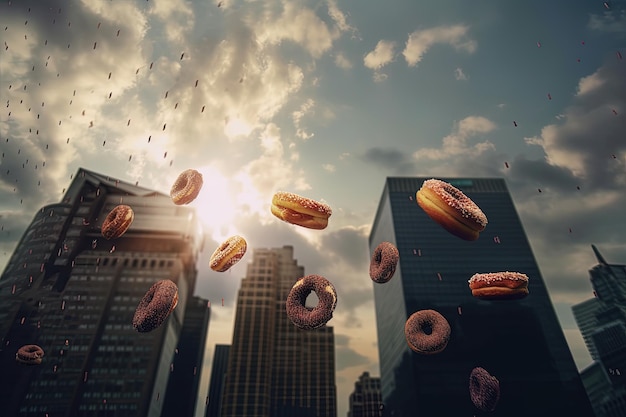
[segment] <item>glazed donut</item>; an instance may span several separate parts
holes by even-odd
[[[327,227],[328,223],[328,219],[332,213],[331,208],[325,204],[287,192],[277,192],[273,197],[271,207],[271,212],[280,219],[289,223],[312,229],[323,229]]]
[[[219,272],[224,272],[237,263],[244,255],[247,249],[247,242],[243,237],[236,235],[229,238],[224,242],[215,250],[210,259],[210,266],[212,270]]]
[[[412,314],[405,323],[405,337],[410,348],[417,353],[424,354],[435,354],[444,350],[447,345],[450,338],[451,328],[445,317],[435,310],[421,310]]]
[[[522,273],[505,271],[505,272],[474,274],[468,281],[473,296],[482,299],[518,299],[526,297],[529,293],[528,288],[528,276]]]
[[[498,379],[491,375],[484,369],[480,367],[476,367],[471,372],[469,382],[469,389],[471,401],[479,410],[489,412],[494,411],[500,396],[500,385]]]
[[[191,203],[198,196],[203,184],[203,178],[202,174],[195,170],[191,169],[187,169],[180,174],[173,185],[170,192],[170,196],[175,205],[185,205]]]
[[[134,213],[131,207],[127,205],[118,205],[109,213],[103,222],[101,229],[102,236],[108,240],[109,240],[121,237],[128,229],[133,221],[134,217]]]
[[[16,354],[16,361],[24,364],[31,365],[36,365],[41,364],[43,359],[44,353],[43,349],[37,345],[32,344],[28,345],[25,345],[20,348],[19,349]]]
[[[369,269],[370,278],[377,283],[387,283],[394,275],[399,258],[399,253],[397,248],[390,242],[382,242],[377,247],[373,253]]]
[[[133,327],[139,332],[149,332],[161,326],[166,319],[176,306],[178,301],[178,290],[176,284],[170,280],[160,280],[153,284],[141,300],[135,312],[132,323]]]
[[[286,301],[286,311],[289,318],[294,325],[300,329],[309,330],[315,329],[323,326],[331,319],[337,302],[337,296],[335,288],[326,278],[316,275],[309,275],[299,279],[295,284],[290,291]],[[312,291],[315,292],[319,300],[318,304],[312,309],[305,306],[306,299]]]
[[[430,179],[425,181],[420,189],[416,194],[416,198],[419,205],[427,214],[431,218],[445,229],[452,234],[465,240],[473,241],[479,238],[479,232],[484,230],[487,224],[487,219],[485,215],[475,203],[461,191],[450,184],[440,180],[434,179]]]

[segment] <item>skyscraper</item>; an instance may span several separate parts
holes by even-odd
[[[207,308],[208,300],[195,296],[188,301],[183,324],[179,340],[171,366],[171,371],[164,399],[161,417],[194,417],[196,405],[204,355],[204,351],[211,309]]]
[[[349,409],[347,417],[381,417],[382,412],[381,408],[382,404],[380,378],[371,377],[368,372],[364,372],[355,383],[355,390],[350,394],[349,403]]]
[[[592,412],[573,359],[504,179],[442,179],[460,189],[478,205],[486,215],[489,223],[477,241],[464,241],[449,233],[431,219],[416,203],[416,192],[428,178],[387,178],[369,239],[370,253],[384,240],[395,244],[400,254],[399,264],[393,278],[385,284],[374,284],[382,388],[385,416],[404,417],[471,415],[478,413],[469,396],[469,376],[473,368],[481,366],[500,381],[501,393],[494,415],[509,416],[590,416]],[[413,312],[433,308],[446,318],[452,329],[450,340],[444,351],[433,355],[419,355],[408,348],[404,332],[405,321]],[[473,298],[467,282],[473,274],[515,270],[529,276],[529,296],[519,300],[486,301]]]
[[[220,417],[222,404],[222,398],[228,363],[230,345],[217,344],[215,347],[211,371],[211,375],[209,384],[208,400],[205,417]]]
[[[587,372],[582,373],[583,380],[588,389],[588,393],[597,417],[626,416],[626,265],[608,263],[595,245],[591,245],[598,262],[589,272],[595,297],[578,304],[572,307],[575,318],[594,362]]]
[[[0,403],[7,416],[74,416],[79,415],[160,416],[169,376],[175,371],[172,365],[186,311],[195,286],[197,257],[203,243],[194,210],[174,205],[166,195],[79,168],[61,203],[46,205],[38,211],[17,246],[0,279]],[[132,318],[139,301],[154,282],[163,279],[173,280],[178,286],[178,305],[162,326],[150,333],[137,333],[132,326]],[[112,241],[105,240],[100,233],[101,224],[108,213],[118,204],[129,204],[135,212],[134,221],[125,235]],[[16,351],[24,344],[37,344],[46,351],[42,364],[37,366],[23,366],[15,362]]]
[[[285,303],[289,292],[295,282],[304,275],[304,267],[298,265],[293,256],[293,247],[285,246],[281,248],[254,250],[252,262],[247,266],[247,272],[238,294],[234,330],[222,403],[222,417],[336,417],[336,400],[334,338],[333,328],[326,326],[310,331],[297,329],[286,316]]]

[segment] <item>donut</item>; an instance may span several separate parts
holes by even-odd
[[[215,250],[210,259],[210,266],[214,271],[221,272],[227,271],[231,267],[237,263],[244,255],[247,249],[247,242],[243,237],[236,235],[229,238],[224,242]]]
[[[391,242],[383,242],[378,245],[373,253],[369,269],[370,278],[377,283],[387,283],[394,275],[399,258],[399,251]]]
[[[187,169],[180,174],[173,185],[170,192],[170,196],[175,205],[185,205],[191,203],[198,196],[203,184],[203,178],[202,174],[195,170],[191,169]]]
[[[471,401],[479,410],[489,412],[494,411],[500,396],[500,385],[498,379],[491,375],[484,369],[480,367],[476,367],[471,372],[469,382],[469,389]]]
[[[160,280],[153,284],[141,300],[135,312],[132,323],[133,327],[139,332],[149,332],[161,326],[166,319],[176,306],[178,301],[178,290],[176,284],[170,280]]]
[[[101,229],[102,236],[108,240],[109,240],[121,237],[128,229],[133,221],[134,217],[134,213],[131,207],[127,205],[118,205],[109,213],[103,222]]]
[[[322,276],[316,275],[307,275],[296,282],[293,286],[288,295],[286,302],[286,311],[289,318],[294,325],[299,328],[305,330],[312,330],[323,326],[331,319],[337,302],[337,296],[336,291],[332,283]],[[318,304],[313,308],[309,308],[305,306],[306,299],[312,291],[315,292],[319,300]]]
[[[434,179],[430,179],[425,181],[420,189],[416,194],[417,203],[426,213],[429,217],[440,225],[446,230],[452,234],[465,240],[472,241],[477,240],[480,232],[484,230],[487,224],[487,219],[485,215],[475,203],[461,191],[450,184],[440,180]]]
[[[526,297],[529,293],[528,288],[528,276],[522,273],[505,271],[507,272],[487,273],[479,273],[475,274],[469,279],[468,283],[474,297],[482,299],[518,299]]]
[[[284,192],[276,192],[273,197],[271,207],[271,212],[280,219],[289,223],[312,229],[323,229],[327,227],[328,223],[328,219],[332,213],[331,208],[327,205],[292,193]]]
[[[435,310],[421,310],[412,314],[405,323],[405,335],[408,345],[414,352],[422,354],[435,354],[444,350],[447,345],[450,338],[451,328],[445,317]]]
[[[36,365],[41,364],[43,359],[44,353],[43,349],[37,345],[29,344],[30,345],[25,345],[20,348],[19,349],[16,354],[16,361],[28,365]]]

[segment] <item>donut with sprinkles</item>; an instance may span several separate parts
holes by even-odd
[[[286,312],[291,322],[297,327],[304,330],[312,330],[324,326],[332,317],[337,301],[337,293],[332,283],[322,276],[316,275],[307,275],[296,282],[290,291],[286,301]],[[306,299],[311,292],[315,292],[319,300],[318,304],[313,308],[309,308],[305,306]]]
[[[40,346],[32,344],[28,344],[30,345],[25,345],[19,348],[16,354],[16,361],[23,364],[30,365],[38,365],[42,363],[44,352]]]
[[[133,327],[139,332],[143,333],[152,331],[161,326],[176,306],[178,301],[178,290],[176,284],[170,280],[160,280],[153,284],[141,300],[135,312],[132,322]]]
[[[409,317],[405,324],[405,335],[408,345],[414,352],[422,354],[435,354],[443,351],[446,347],[449,341],[451,333],[451,328],[445,317],[435,310],[430,309],[428,310],[421,310],[414,313]]]
[[[479,410],[487,412],[494,411],[499,400],[500,396],[500,385],[498,379],[490,374],[483,367],[476,367],[471,372],[469,380],[469,390],[471,401]]]
[[[185,205],[190,203],[197,198],[203,185],[203,175],[194,169],[187,169],[180,174],[173,185],[170,192],[170,196],[174,204],[179,205]]]
[[[377,283],[387,283],[394,275],[399,258],[399,251],[391,242],[381,242],[376,248],[372,256],[369,269],[370,278]]]
[[[324,229],[327,227],[329,218],[332,214],[332,209],[326,204],[291,193],[287,192],[276,192],[272,198],[271,211],[275,216],[284,221],[293,224],[312,229]]]

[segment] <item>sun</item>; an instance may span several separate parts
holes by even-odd
[[[231,181],[216,168],[211,165],[196,169],[203,175],[203,185],[198,197],[189,205],[196,208],[197,215],[205,230],[207,229],[211,236],[216,240],[221,241],[233,234],[235,227],[236,209],[234,195],[234,191],[231,184]]]

